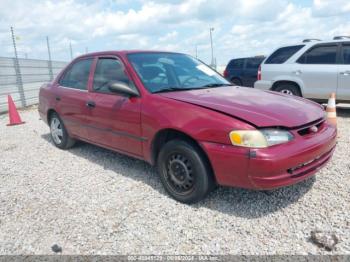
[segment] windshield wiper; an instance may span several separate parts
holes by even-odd
[[[167,87],[169,88],[165,88],[157,91],[151,92],[154,93],[170,92],[173,91],[185,91],[190,90],[197,89],[199,88],[189,88],[173,87]]]
[[[152,92],[155,93],[169,92],[176,91],[183,91],[196,90],[209,88],[214,87],[231,86],[233,85],[229,84],[213,83],[212,83],[213,84],[208,84],[203,86],[197,87],[169,87],[156,91]]]
[[[232,86],[232,84],[215,83],[210,83],[212,84],[207,84],[203,86],[199,87],[201,88],[212,87],[217,87],[228,86]]]

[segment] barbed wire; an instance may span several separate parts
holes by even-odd
[[[14,32],[14,41],[13,41],[10,28],[7,30],[0,30],[0,57],[15,57],[14,49],[16,45],[18,59],[19,58],[32,59],[49,59],[51,55],[52,60],[61,61],[69,61],[77,55],[89,52],[89,47],[85,45],[78,45],[74,39],[68,40],[66,44],[66,47],[62,47],[62,42],[52,41],[49,36],[35,37],[29,37],[24,33],[20,31],[17,33],[15,28],[13,28]],[[50,54],[48,52],[47,41],[47,37],[49,38]]]

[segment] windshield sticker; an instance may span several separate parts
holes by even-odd
[[[206,66],[202,64],[199,65],[195,67],[209,76],[212,76],[216,74],[215,71],[212,70]]]

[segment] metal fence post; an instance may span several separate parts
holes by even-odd
[[[69,43],[70,53],[71,60],[73,60],[73,54],[71,42]]]
[[[14,34],[13,27],[11,27],[11,31],[13,44],[15,56],[15,58],[13,59],[16,76],[16,81],[22,105],[24,107],[26,106],[26,102],[24,92],[22,77],[20,68],[19,63],[17,51],[15,38]]]
[[[46,38],[47,42],[48,54],[49,58],[48,62],[48,66],[50,78],[51,82],[53,79],[53,73],[52,64],[51,55],[49,41],[48,35]]]

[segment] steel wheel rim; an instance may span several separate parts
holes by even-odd
[[[288,89],[282,89],[280,92],[284,94],[290,95],[294,95],[293,92]]]
[[[50,127],[51,129],[51,134],[53,139],[56,144],[60,144],[62,141],[63,135],[63,131],[61,123],[59,119],[55,118],[54,117],[51,121]]]
[[[166,176],[165,177],[166,182],[171,190],[175,193],[181,195],[186,195],[190,193],[194,190],[195,178],[194,173],[194,169],[191,162],[187,157],[180,153],[171,153],[167,159],[165,165]]]

